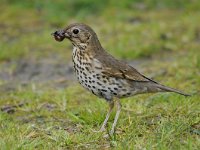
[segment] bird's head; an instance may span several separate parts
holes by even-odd
[[[88,26],[84,24],[78,23],[74,23],[76,24],[72,24],[65,28],[61,30],[56,31],[53,33],[51,34],[54,36],[55,40],[60,42],[64,40],[65,38],[70,40],[74,46],[79,46],[77,47],[84,45],[87,47],[87,45],[91,44],[95,42],[97,44],[95,41],[97,41],[99,43],[95,32]]]

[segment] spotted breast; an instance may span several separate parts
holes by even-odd
[[[74,46],[73,50],[72,61],[73,59],[75,73],[78,80],[81,85],[99,97],[102,97],[109,101],[110,100],[112,100],[113,96],[119,97],[119,98],[123,97],[127,97],[133,94],[131,91],[126,89],[131,89],[129,84],[126,81],[119,78],[112,77],[108,77],[108,76],[103,74],[102,69],[102,65],[98,60],[94,58],[84,51]],[[126,87],[129,86],[129,88]]]

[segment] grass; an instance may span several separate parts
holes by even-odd
[[[33,59],[40,60],[46,58],[51,58],[58,55],[61,60],[71,60],[70,42],[56,43],[49,34],[57,29],[63,27],[72,22],[83,22],[92,26],[98,34],[103,46],[112,54],[118,58],[127,60],[140,59],[147,62],[143,67],[143,73],[148,74],[161,71],[161,74],[155,74],[154,78],[166,85],[187,91],[194,95],[186,98],[175,94],[169,93],[148,94],[136,96],[122,100],[123,107],[115,134],[111,137],[105,138],[103,133],[96,133],[92,130],[98,130],[105,117],[107,105],[105,101],[92,95],[80,86],[72,83],[66,88],[54,88],[42,83],[30,82],[26,87],[21,84],[17,84],[15,90],[0,92],[0,143],[1,149],[163,149],[185,149],[196,150],[200,148],[200,66],[200,41],[199,14],[200,3],[196,0],[191,1],[183,0],[171,1],[165,0],[161,2],[156,0],[130,1],[117,2],[113,0],[104,2],[97,1],[97,3],[92,4],[90,0],[77,1],[32,1],[28,2],[24,0],[20,1],[12,0],[8,1],[2,1],[0,18],[1,22],[0,39],[0,72],[4,70],[7,63],[27,59]],[[110,129],[114,118],[114,111],[108,125],[108,129]],[[17,64],[9,68],[10,75],[15,71]],[[0,78],[0,84],[14,84]]]

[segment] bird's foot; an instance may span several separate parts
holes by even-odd
[[[109,130],[111,131],[103,136],[105,138],[109,138],[113,137],[114,133],[114,130]]]
[[[106,130],[105,126],[102,126],[99,131],[102,132],[106,131]]]
[[[111,137],[114,133],[114,129],[111,129],[109,133]]]
[[[98,133],[106,131],[105,127],[101,127],[100,130],[92,130],[93,132]]]

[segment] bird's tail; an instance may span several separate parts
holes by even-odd
[[[163,92],[172,92],[177,93],[184,96],[192,96],[189,94],[187,94],[183,92],[176,89],[172,88],[159,84],[157,84],[157,88],[161,89]]]

